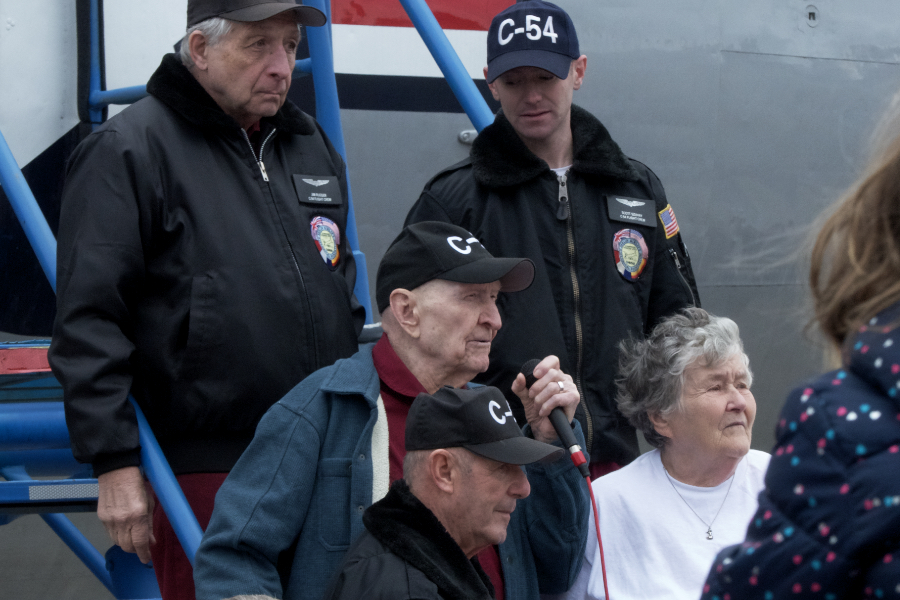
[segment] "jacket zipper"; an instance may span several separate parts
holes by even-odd
[[[273,129],[266,137],[261,144],[260,149],[259,156],[257,156],[248,135],[244,129],[241,129],[253,157],[259,168],[264,181],[269,184],[269,180],[265,166],[262,160],[263,152],[266,144],[275,134],[277,130]],[[292,259],[301,284],[301,287],[306,298],[308,307],[312,305],[308,290],[297,260],[283,221],[281,223]],[[319,364],[318,357],[318,348],[316,334],[315,323],[312,321],[310,330],[313,338],[313,346],[315,354],[313,365],[314,367]]]
[[[272,130],[262,143],[260,149],[259,158],[256,154],[249,139],[248,135],[244,129],[241,130],[250,148],[253,157],[259,168],[265,182],[269,182],[265,166],[262,160],[263,150],[266,144],[276,132],[275,128]]]
[[[576,362],[575,383],[580,396],[580,402],[582,406],[588,430],[585,432],[587,449],[589,453],[592,447],[593,430],[592,417],[589,411],[586,398],[583,392],[582,378],[583,356],[583,338],[580,287],[575,267],[576,260],[573,225],[572,209],[568,198],[567,185],[567,174],[557,175],[558,183],[558,196],[557,219],[566,221],[568,258],[569,258],[569,270],[573,288],[574,314],[576,341]]]
[[[668,250],[675,263],[677,271],[682,282],[687,289],[691,298],[691,302],[693,306],[696,306],[696,300],[691,287],[689,283],[686,279],[683,273],[683,267],[676,251],[672,248],[668,248]]]

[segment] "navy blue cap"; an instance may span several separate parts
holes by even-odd
[[[561,79],[568,78],[571,62],[580,57],[579,46],[574,24],[566,12],[554,4],[540,0],[528,0],[514,4],[494,17],[488,32],[487,53],[488,63],[487,82],[491,83],[499,76],[512,69],[524,66],[536,67],[549,71]]]

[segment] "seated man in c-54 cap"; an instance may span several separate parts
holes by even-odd
[[[349,550],[325,600],[386,600],[463,598],[467,600],[494,598],[493,587],[474,556],[483,549],[504,541],[515,503],[530,494],[529,481],[519,465],[557,460],[563,449],[525,437],[515,422],[502,416],[511,409],[500,390],[488,386],[466,391],[445,386],[432,395],[419,394],[407,418],[404,478],[393,483],[388,495],[368,508],[362,517],[366,529]]]

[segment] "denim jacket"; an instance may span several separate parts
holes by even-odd
[[[356,354],[308,376],[264,415],[252,442],[217,494],[213,516],[196,556],[195,577],[197,600],[218,600],[241,594],[254,594],[289,599],[315,599],[321,597],[347,549],[363,530],[362,513],[372,502],[373,478],[372,435],[378,416],[379,379],[372,360],[372,345],[367,345]],[[507,539],[499,548],[504,575],[506,597],[510,600],[538,599],[540,593],[559,593],[569,588],[580,568],[585,545],[590,506],[586,484],[566,456],[553,463],[526,466],[532,494],[518,504],[509,524]],[[583,435],[577,421],[573,430],[582,445]]]

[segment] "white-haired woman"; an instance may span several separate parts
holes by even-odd
[[[770,455],[750,448],[756,405],[750,389],[752,377],[736,323],[726,318],[713,316],[694,307],[660,322],[647,340],[622,343],[618,403],[619,409],[655,448],[620,470],[595,480],[592,487],[598,503],[610,598],[614,600],[631,600],[637,598],[698,598],[712,561],[719,550],[743,539],[756,507]],[[581,575],[566,598],[605,598],[600,556],[592,522]]]

